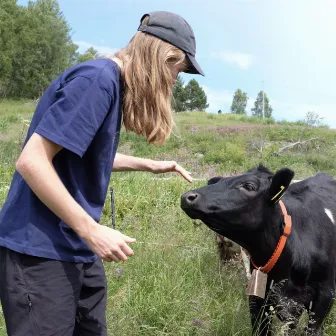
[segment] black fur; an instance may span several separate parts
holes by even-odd
[[[239,176],[224,178],[217,177],[210,180],[207,186],[192,190],[181,196],[181,207],[190,218],[202,220],[208,227],[217,233],[232,240],[247,250],[257,266],[264,266],[271,256],[283,231],[283,218],[278,202],[281,197],[292,220],[292,232],[288,239],[283,252],[277,263],[268,276],[267,299],[263,300],[251,296],[250,303],[251,322],[256,332],[259,325],[260,335],[271,335],[270,326],[265,314],[271,305],[275,308],[279,318],[295,326],[300,315],[304,309],[308,310],[311,318],[307,328],[307,335],[323,335],[322,324],[332,305],[335,291],[336,269],[336,226],[326,214],[325,209],[329,209],[336,220],[336,182],[329,174],[321,173],[297,183],[290,183],[294,175],[292,170],[285,168],[281,169],[274,174],[263,166],[258,166]],[[270,284],[273,279],[274,286],[270,291]]]

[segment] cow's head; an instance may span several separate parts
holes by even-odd
[[[215,177],[209,180],[207,186],[192,190],[183,194],[181,198],[181,208],[190,218],[202,220],[212,230],[229,238],[234,237],[242,233],[246,235],[252,232],[262,230],[263,220],[274,208],[275,204],[282,196],[288,187],[294,175],[292,170],[285,168],[281,169],[274,174],[265,167],[261,165],[250,170],[246,173],[238,176],[224,178],[220,177]]]

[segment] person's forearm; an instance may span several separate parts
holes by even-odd
[[[16,166],[18,172],[27,183],[39,199],[52,211],[83,238],[89,236],[91,231],[97,223],[86,212],[74,199],[67,190],[57,174],[51,162],[42,154],[36,154],[35,152],[31,159],[26,157],[19,160]]]
[[[152,171],[153,161],[153,160],[135,157],[117,153],[115,157],[112,170],[115,172],[126,171]]]

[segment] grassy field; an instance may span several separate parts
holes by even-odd
[[[247,300],[243,290],[246,280],[242,264],[238,259],[224,265],[219,262],[213,233],[203,226],[195,226],[182,212],[179,207],[180,196],[186,190],[204,184],[206,178],[219,174],[223,175],[238,174],[260,162],[266,164],[273,170],[287,165],[296,171],[296,179],[307,177],[322,169],[336,176],[336,132],[325,127],[313,128],[303,123],[275,123],[271,119],[262,123],[254,118],[192,112],[176,115],[176,131],[164,147],[148,146],[144,140],[132,134],[122,133],[120,148],[121,153],[157,159],[176,160],[192,173],[193,177],[200,179],[190,185],[181,178],[167,174],[163,176],[155,176],[144,173],[114,173],[110,182],[115,194],[116,228],[138,240],[132,247],[136,255],[124,264],[105,263],[108,280],[108,321],[109,335],[119,336],[132,335],[251,335]],[[15,164],[35,106],[33,102],[19,101],[2,101],[0,105],[0,208],[5,200]],[[336,307],[326,322],[326,335],[336,336],[335,323]],[[103,212],[102,223],[111,226],[111,204],[108,196]],[[0,314],[0,335],[6,335],[4,322]],[[159,177],[172,177],[162,181]],[[286,149],[292,143],[298,143]]]

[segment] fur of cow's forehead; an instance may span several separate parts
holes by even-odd
[[[247,174],[254,174],[262,177],[266,176],[267,177],[272,176],[275,174],[272,172],[266,167],[262,165],[260,165],[258,166],[253,168],[248,171],[247,170]]]
[[[249,170],[245,173],[237,176],[225,177],[218,176],[210,178],[208,181],[208,184],[214,184],[220,181],[222,182],[225,181],[236,181],[247,180],[251,178],[256,177],[261,179],[265,179],[269,181],[271,181],[274,175],[274,173],[266,167],[262,165],[253,168]]]

